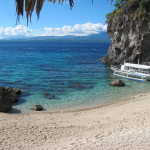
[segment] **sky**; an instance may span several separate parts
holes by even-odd
[[[0,38],[11,37],[16,37],[16,36],[20,37],[27,36],[25,37],[36,36],[62,36],[66,35],[85,36],[91,34],[96,34],[102,31],[106,31],[107,27],[107,24],[105,23],[106,17],[105,19],[106,14],[110,12],[114,9],[113,4],[111,6],[110,3],[106,0],[94,0],[93,6],[92,4],[92,0],[74,0],[74,6],[71,11],[69,5],[68,1],[67,1],[61,5],[57,3],[53,4],[47,0],[45,0],[43,8],[40,15],[40,19],[38,20],[35,13],[36,12],[33,12],[32,21],[27,27],[26,17],[20,17],[20,20],[18,24],[16,24],[16,19],[15,4],[15,0],[0,0],[0,6],[4,6],[0,8]]]

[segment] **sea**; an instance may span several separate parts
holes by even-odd
[[[113,72],[110,70],[110,66],[103,64],[99,59],[106,56],[107,52],[110,45],[109,43],[53,43],[41,41],[13,41],[0,41],[0,86],[9,87],[14,87],[22,89],[22,95],[21,95],[18,103],[14,104],[11,113],[24,113],[31,112],[32,105],[41,105],[44,107],[44,111],[49,111],[53,112],[56,111],[73,110],[96,107],[112,103],[116,101],[124,100],[138,94],[141,94],[150,91],[150,82],[142,82],[134,81],[126,79],[122,79],[126,85],[125,87],[113,87],[108,84],[113,80],[117,78],[113,76]]]

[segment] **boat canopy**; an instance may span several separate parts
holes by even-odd
[[[150,66],[145,65],[133,64],[129,63],[125,63],[124,66],[129,67],[131,67],[141,69],[150,69]]]

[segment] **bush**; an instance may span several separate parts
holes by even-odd
[[[150,0],[116,0],[115,4],[114,5],[116,9],[110,13],[106,15],[107,21],[106,19],[106,23],[109,23],[109,21],[117,16],[121,13],[122,13],[122,6],[126,4],[127,3],[135,2],[138,3],[139,7],[137,9],[133,14],[134,15],[132,15],[134,19],[138,18],[139,17],[143,19],[149,19],[150,17],[149,12],[150,14]]]

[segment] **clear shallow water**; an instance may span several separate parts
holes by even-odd
[[[23,93],[20,99],[20,102],[13,106],[13,112],[28,112],[31,107],[36,104],[41,104],[47,110],[51,111],[71,109],[75,109],[98,106],[113,102],[116,100],[123,99],[130,97],[137,94],[143,93],[149,91],[150,87],[150,82],[138,82],[130,80],[124,79],[122,80],[128,85],[122,88],[113,87],[109,86],[109,82],[113,80],[113,76],[111,71],[108,66],[104,65],[98,59],[106,55],[109,45],[110,44],[52,44],[44,42],[0,42],[0,86],[17,87],[22,89]]]

